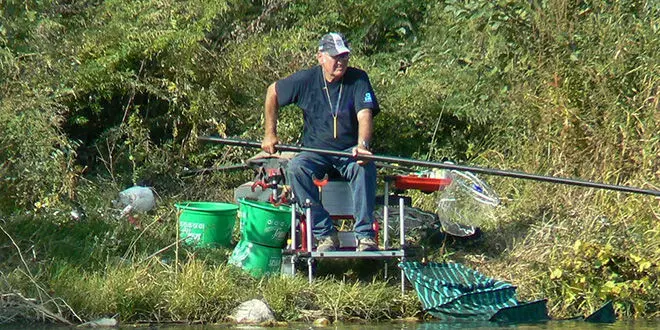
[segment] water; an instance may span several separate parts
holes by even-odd
[[[345,330],[432,330],[457,329],[483,329],[492,330],[501,329],[534,330],[546,329],[553,330],[565,329],[582,330],[611,329],[650,330],[660,329],[660,319],[658,320],[642,320],[618,321],[613,324],[599,324],[580,321],[554,321],[532,324],[503,325],[490,322],[435,322],[413,323],[395,323],[387,322],[364,324],[350,324],[332,325],[325,327],[314,327],[310,324],[296,323],[285,327],[267,328],[255,326],[203,325],[184,325],[136,326],[125,326],[110,329],[138,329],[142,328],[149,329],[176,330],[209,330],[232,329],[291,329],[307,330],[312,329]],[[9,325],[0,325],[0,330],[28,329],[45,330],[72,330],[81,328],[52,325],[30,324],[11,324]]]

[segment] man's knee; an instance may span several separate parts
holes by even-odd
[[[355,177],[364,176],[375,176],[376,172],[376,168],[374,164],[372,162],[362,165],[360,165],[355,162],[354,162],[349,165],[348,171],[349,175],[351,175]]]
[[[297,157],[295,158],[294,158],[287,163],[287,171],[290,173],[295,173],[301,171],[302,168],[300,163]]]
[[[308,171],[313,168],[314,164],[304,157],[299,155],[299,156],[294,157],[291,161],[288,162],[287,166],[287,170],[296,173],[301,173],[307,171]]]
[[[307,179],[311,180],[311,173],[314,173],[314,164],[308,160],[302,157],[296,157],[287,163],[287,171],[289,176],[295,177],[299,180],[307,180]]]

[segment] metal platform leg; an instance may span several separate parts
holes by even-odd
[[[384,228],[383,229],[383,246],[386,251],[389,247],[389,226],[388,222],[389,204],[389,182],[385,180],[384,194],[383,221]],[[388,277],[387,260],[384,260],[384,278],[387,279]]]
[[[311,257],[307,259],[308,273],[308,281],[311,286],[313,279],[313,265],[312,267],[313,261],[313,257],[312,259]]]
[[[383,244],[385,250],[389,249],[389,229],[388,218],[389,216],[388,212],[389,208],[389,183],[387,180],[385,183],[384,199],[383,216],[383,222],[384,226],[383,231],[384,235]]]
[[[296,257],[293,255],[282,256],[281,274],[285,276],[290,277],[295,276],[296,272],[295,264],[296,262]]]
[[[307,248],[307,252],[311,253],[313,244],[312,237],[312,229],[311,208],[310,201],[308,198],[305,202],[306,208],[306,226]],[[313,279],[312,260],[311,256],[307,261],[308,269],[308,278],[309,284],[312,284]]]
[[[289,249],[294,252],[297,248],[296,231],[297,224],[296,213],[296,208],[297,204],[295,201],[293,194],[292,193],[291,214],[291,235],[290,239],[291,243]],[[297,259],[294,254],[291,257],[291,271],[293,277],[296,273],[296,263]]]
[[[291,205],[291,222],[290,241],[291,243],[289,249],[291,250],[295,250],[297,249],[296,230],[297,225],[296,212],[296,204],[294,201]]]
[[[405,214],[404,209],[404,199],[400,197],[399,201],[399,205],[400,227],[400,245],[402,250],[404,249],[405,245],[405,237],[404,218]],[[403,297],[405,293],[405,276],[404,271],[405,270],[401,269],[401,292]],[[405,256],[404,256],[402,257],[401,258],[401,262],[405,262]]]
[[[402,298],[405,294],[405,274],[403,269],[402,268],[400,272],[401,280],[401,292]],[[401,260],[402,263],[405,262],[405,257],[402,257]]]

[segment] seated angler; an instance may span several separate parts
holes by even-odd
[[[270,85],[267,90],[265,105],[265,134],[261,147],[265,152],[274,153],[279,142],[277,134],[278,108],[295,103],[302,111],[304,120],[303,147],[352,152],[353,157],[328,156],[310,152],[302,152],[289,162],[287,171],[288,181],[300,204],[310,199],[314,235],[319,241],[316,251],[333,251],[339,247],[339,239],[328,212],[322,207],[318,190],[313,181],[313,177],[321,178],[334,168],[349,182],[354,203],[353,210],[355,221],[354,231],[358,242],[357,251],[369,251],[378,249],[373,228],[376,184],[376,168],[373,162],[361,159],[359,155],[371,155],[369,146],[373,131],[373,118],[380,110],[367,74],[364,70],[348,66],[350,51],[343,35],[338,33],[328,33],[321,38],[316,56],[319,65],[293,74]]]

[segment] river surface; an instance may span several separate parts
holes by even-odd
[[[339,330],[431,330],[458,329],[485,329],[489,330],[504,329],[529,330],[539,330],[543,329],[556,330],[562,329],[585,330],[608,329],[653,330],[660,329],[660,319],[658,320],[617,321],[613,324],[598,324],[579,321],[550,321],[541,323],[506,325],[489,322],[435,322],[413,323],[393,323],[387,322],[364,324],[350,324],[332,325],[324,327],[315,327],[310,324],[291,324],[287,327],[270,327],[227,325],[181,325],[123,326],[116,328],[105,328],[108,329],[151,329],[174,330],[210,330],[233,329],[274,329],[289,330],[298,329],[303,330],[316,329]],[[28,329],[45,330],[78,330],[82,328],[35,324],[11,324],[7,325],[0,325],[0,330]]]

